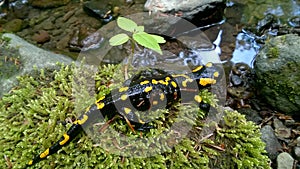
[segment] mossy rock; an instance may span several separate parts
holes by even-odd
[[[271,105],[280,111],[287,114],[299,113],[300,109],[300,87],[299,83],[300,79],[300,71],[298,70],[300,66],[300,37],[291,33],[286,35],[280,36],[270,39],[262,49],[259,53],[256,58],[255,66],[256,76],[257,74],[258,89],[260,89],[261,95]]]
[[[106,148],[96,143],[97,135],[90,139],[91,135],[82,133],[69,144],[57,153],[38,163],[33,168],[105,168],[229,168],[269,168],[269,162],[264,149],[264,144],[260,139],[259,128],[254,123],[246,121],[244,117],[237,112],[225,111],[225,116],[214,137],[204,139],[198,137],[199,130],[207,125],[202,120],[205,116],[205,112],[199,110],[197,105],[174,105],[174,110],[158,110],[158,118],[152,122],[153,128],[149,132],[133,133],[124,120],[118,119],[109,125],[109,128],[99,135],[101,143],[107,144]],[[19,85],[9,94],[4,95],[0,101],[0,133],[2,138],[0,142],[0,156],[5,158],[0,158],[0,168],[23,168],[30,159],[50,146],[71,126],[71,121],[75,119],[78,115],[75,107],[79,110],[90,104],[94,100],[88,92],[79,92],[77,97],[73,90],[80,90],[90,88],[84,84],[87,79],[80,75],[76,80],[77,84],[82,84],[78,87],[74,86],[72,74],[77,71],[73,66],[62,66],[59,71],[48,71],[36,72],[35,76],[25,76],[19,77]],[[143,156],[139,158],[118,153],[108,150],[121,150],[127,147],[119,147],[122,140],[118,140],[118,135],[111,135],[115,131],[119,131],[129,139],[142,137],[149,138],[149,142],[136,144],[145,149],[159,150],[159,152],[150,156]],[[179,116],[181,112],[186,121],[192,127],[187,136],[177,140],[173,132],[169,132],[171,137],[162,137],[156,139],[157,134],[164,132],[174,121],[174,117]],[[96,97],[109,92],[106,86],[111,83],[112,72],[120,72],[114,74],[121,75],[119,66],[105,66],[100,68],[101,72],[95,76],[97,90],[101,90]],[[214,97],[209,91],[205,90],[199,93],[205,102],[217,106]],[[224,145],[223,151],[216,147],[223,147],[219,145]],[[110,137],[116,137],[115,143]],[[74,97],[79,98],[74,101]],[[128,141],[128,145],[133,143]],[[173,145],[172,147],[164,145]]]
[[[14,19],[8,22],[3,25],[3,30],[6,32],[18,32],[22,30],[23,28],[23,20],[19,19]]]

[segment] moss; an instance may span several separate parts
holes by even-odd
[[[217,162],[221,164],[221,168],[261,168],[263,169],[270,168],[269,164],[269,160],[267,156],[266,157],[265,144],[260,140],[261,135],[259,129],[259,127],[252,122],[247,122],[244,115],[242,115],[235,111],[225,111],[226,115],[224,118],[224,122],[223,127],[217,130],[218,133],[217,138],[219,144],[225,145],[226,151],[222,153],[223,158]]]
[[[267,166],[267,157],[263,155],[263,145],[259,138],[258,129],[253,123],[247,122],[237,112],[228,112],[225,118],[225,124],[223,129],[218,131],[217,140],[203,139],[199,133],[206,124],[202,121],[206,114],[195,105],[183,105],[176,104],[171,110],[164,109],[149,113],[155,120],[150,123],[154,127],[148,132],[132,132],[124,120],[118,119],[111,123],[107,129],[100,133],[95,133],[104,122],[100,120],[97,124],[86,130],[86,134],[82,133],[66,147],[37,164],[33,168],[161,168],[213,168],[217,161],[221,161],[224,166],[242,165],[249,166]],[[0,133],[2,137],[0,141],[1,157],[6,156],[6,159],[0,158],[0,168],[8,168],[8,163],[12,164],[14,168],[22,168],[34,156],[50,146],[71,126],[71,121],[77,117],[80,111],[94,101],[93,93],[85,92],[93,88],[85,84],[90,81],[83,76],[86,72],[79,71],[72,66],[66,66],[62,65],[60,70],[52,72],[47,71],[41,72],[36,76],[23,76],[19,78],[19,84],[10,94],[6,94],[0,101]],[[114,77],[121,78],[122,74],[118,66],[101,66],[101,72],[95,76],[96,82],[95,86],[99,91],[95,97],[99,97],[109,91],[104,86],[118,87],[119,83],[113,83],[111,70],[117,72]],[[216,105],[214,97],[208,90],[204,90],[199,93],[205,102]],[[222,153],[212,147],[220,143],[226,144],[226,151]],[[187,128],[186,135],[181,135],[184,128]],[[72,76],[75,72],[79,76]],[[76,78],[76,83],[71,82]],[[248,147],[252,147],[251,152]],[[237,154],[239,158],[235,158]]]
[[[279,56],[279,52],[280,52],[278,48],[276,47],[271,47],[268,52],[267,55],[269,58],[278,58]]]

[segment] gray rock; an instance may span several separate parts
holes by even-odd
[[[297,142],[297,146],[299,146],[300,148],[300,136],[299,137],[298,136],[296,140]]]
[[[145,9],[147,10],[156,12],[157,11],[166,12],[175,10],[176,11],[181,11],[183,15],[183,17],[188,19],[192,19],[193,15],[208,9],[213,8],[217,5],[216,4],[224,3],[224,1],[222,0],[191,0],[187,1],[179,0],[147,0],[147,1],[144,6]]]
[[[259,53],[256,58],[255,69],[257,76],[257,80],[261,94],[265,98],[268,103],[277,109],[285,113],[294,114],[300,111],[300,73],[299,69],[300,65],[300,37],[296,35],[292,34],[288,34],[283,36],[279,36],[271,39],[263,48]]]
[[[285,152],[281,153],[280,153],[277,158],[277,169],[293,169],[294,161],[294,160],[291,156],[291,155]]]
[[[47,51],[37,47],[31,44],[19,37],[13,34],[8,33],[4,34],[3,34],[3,36],[11,39],[9,45],[11,48],[15,48],[19,50],[20,58],[22,65],[21,69],[19,72],[8,79],[1,81],[0,86],[0,97],[5,93],[9,91],[12,86],[17,82],[16,77],[25,74],[32,72],[34,70],[33,67],[38,68],[36,69],[52,68],[56,67],[56,63],[58,62],[68,64],[70,64],[73,60],[63,55],[52,53],[54,52]]]
[[[248,108],[241,108],[237,110],[242,114],[246,115],[246,119],[254,122],[258,125],[259,124],[262,122],[262,118],[259,116],[258,112],[252,109]]]
[[[267,125],[261,129],[262,137],[261,135],[262,140],[266,143],[266,150],[268,153],[268,157],[272,160],[274,160],[277,156],[279,154],[279,150],[283,148],[282,147],[279,142],[275,135],[274,131],[271,126]]]
[[[294,154],[296,159],[299,160],[300,160],[300,147],[296,146],[298,147],[294,147]]]

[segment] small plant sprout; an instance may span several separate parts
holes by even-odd
[[[134,47],[135,43],[136,43],[142,46],[153,50],[162,55],[162,51],[159,45],[159,43],[164,43],[166,42],[164,38],[160,36],[151,34],[144,32],[144,26],[139,26],[132,20],[122,17],[118,17],[117,21],[117,25],[122,29],[124,30],[132,33],[132,37],[128,36],[127,34],[123,33],[118,34],[110,38],[109,42],[111,46],[117,46],[125,43],[129,40],[131,41],[132,53],[133,55],[134,51]]]
[[[160,36],[144,32],[144,26],[138,26],[133,20],[125,18],[126,17],[118,17],[117,22],[117,24],[120,28],[124,30],[132,33],[132,34],[131,38],[128,34],[124,33],[121,33],[114,36],[110,38],[109,42],[111,46],[117,46],[126,43],[129,39],[131,43],[131,54],[128,58],[128,61],[124,68],[125,75],[125,79],[128,79],[128,71],[127,73],[128,67],[128,62],[130,65],[135,49],[135,47],[136,43],[146,48],[148,48],[162,55],[162,51],[159,45],[159,43],[164,43],[166,42],[164,38]]]

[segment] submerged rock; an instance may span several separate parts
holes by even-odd
[[[275,108],[285,113],[294,114],[300,111],[300,73],[299,69],[300,65],[300,37],[291,33],[286,35],[276,37],[270,40],[259,53],[256,58],[255,69],[257,77],[258,87],[261,93],[261,96],[271,105]]]
[[[157,12],[156,11],[166,12],[170,12],[175,11],[175,12],[178,16],[182,15],[181,16],[188,19],[193,19],[195,14],[196,15],[200,12],[208,11],[206,10],[215,8],[221,4],[225,3],[224,2],[223,0],[200,0],[202,1],[196,0],[185,1],[179,0],[148,0],[145,4],[144,6],[146,10]]]
[[[72,0],[29,0],[28,3],[34,7],[43,8],[49,8],[58,7],[64,5],[65,5],[71,1]]]

